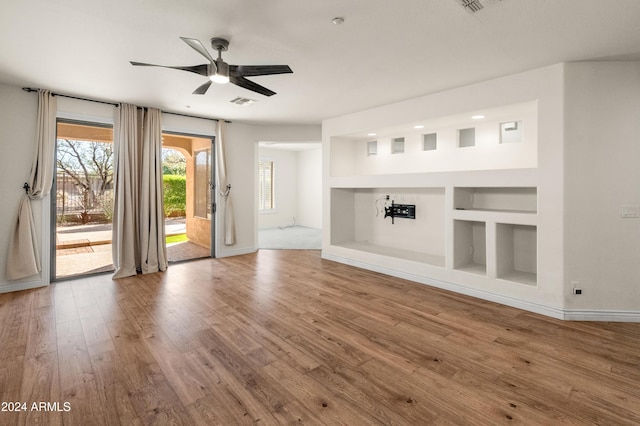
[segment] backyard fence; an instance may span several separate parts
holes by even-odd
[[[59,171],[56,176],[56,211],[58,222],[79,222],[86,223],[91,220],[103,221],[111,219],[113,212],[113,188],[111,184],[105,189],[102,188],[103,182],[100,176],[96,175],[90,175],[82,178],[82,186],[68,173]]]

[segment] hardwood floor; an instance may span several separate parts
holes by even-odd
[[[640,424],[640,324],[565,322],[323,260],[316,251],[261,251],[256,254],[172,265],[165,274],[153,274],[112,281],[110,276],[91,277],[34,290],[0,295],[0,392],[4,410],[13,402],[26,403],[25,411],[0,411],[0,424],[132,425],[161,424],[211,425],[262,424],[396,425],[595,424],[615,425]],[[34,402],[49,402],[48,410],[31,410]]]

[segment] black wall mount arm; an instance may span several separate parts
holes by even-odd
[[[396,204],[392,201],[391,206],[385,208],[385,213],[384,218],[391,217],[392,224],[395,224],[394,219],[397,218],[415,219],[415,212],[416,206],[408,204]]]

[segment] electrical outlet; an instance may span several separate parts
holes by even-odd
[[[579,287],[580,283],[579,281],[571,281],[572,291],[574,295],[581,295],[582,293],[582,289]]]

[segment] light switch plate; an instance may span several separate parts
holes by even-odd
[[[640,206],[636,205],[623,205],[621,211],[621,217],[624,218],[640,218]]]

